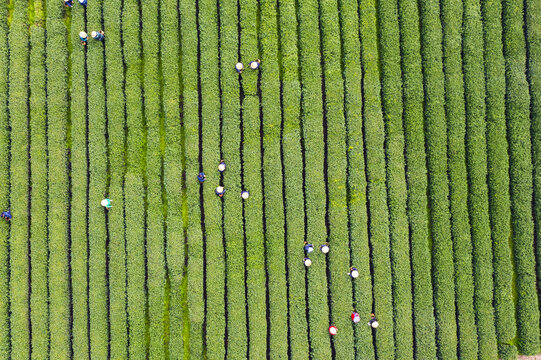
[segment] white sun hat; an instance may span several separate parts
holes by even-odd
[[[101,202],[101,205],[105,207],[109,204],[109,201],[107,199],[103,199]]]
[[[237,70],[243,70],[244,66],[241,62],[238,62],[235,66]]]
[[[336,335],[337,333],[337,328],[333,325],[332,324],[329,328],[329,333],[332,335]]]
[[[304,261],[304,265],[308,267],[311,266],[312,262],[311,259],[307,258],[305,258]]]
[[[226,167],[226,166],[225,162],[221,162],[218,166],[218,170],[221,172],[225,171]]]
[[[218,193],[222,193],[224,191],[224,187],[222,186],[218,186],[216,189],[216,190]]]
[[[374,321],[371,323],[371,327],[374,328],[378,328],[379,324],[378,321]]]
[[[324,244],[320,246],[320,249],[322,253],[326,254],[328,253],[330,249],[328,245],[326,244]]]
[[[248,191],[242,191],[241,193],[241,197],[246,200],[247,199],[248,199],[250,195]]]
[[[79,34],[79,35],[81,38],[85,38],[87,37],[87,33],[85,31],[81,31]]]
[[[352,270],[350,273],[352,278],[357,278],[359,275],[358,271],[356,270]]]

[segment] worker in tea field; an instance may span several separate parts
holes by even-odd
[[[322,244],[319,248],[322,253],[326,254],[328,253],[330,249],[328,243],[323,243],[325,244]]]
[[[91,34],[93,39],[99,41],[103,41],[104,39],[104,31],[102,30],[98,31],[93,31]]]
[[[235,66],[235,69],[240,75],[244,69],[244,65],[240,62],[238,62]]]
[[[85,6],[86,8],[87,4],[87,0],[79,0],[80,5]]]
[[[329,328],[329,333],[334,336],[335,335],[337,334],[337,328],[333,325],[332,324]]]
[[[72,7],[73,3],[73,0],[64,0],[64,3],[66,7]]]
[[[376,318],[374,313],[371,313],[371,318],[369,322],[368,321],[368,325],[375,329],[378,328],[379,324]]]
[[[248,199],[250,195],[248,191],[245,190],[241,192],[241,195],[242,199],[246,200]]]
[[[202,184],[206,179],[206,174],[205,176],[204,172],[200,172],[198,175],[198,177],[197,177],[199,182]]]
[[[226,165],[224,161],[225,160],[220,160],[220,162],[218,166],[218,169],[220,173],[223,173],[226,169]]]
[[[355,267],[351,267],[350,270],[351,271],[347,274],[352,278],[357,278],[359,276],[359,272],[358,271]]]
[[[101,205],[107,209],[108,210],[112,208],[112,204],[111,206],[112,200],[106,198],[101,201]]]
[[[360,319],[360,315],[356,312],[354,312],[356,311],[352,312],[351,317],[353,322],[355,323],[359,323],[361,318]]]
[[[307,241],[304,241],[304,251],[307,253],[311,253],[313,250],[313,245],[308,243]]]
[[[307,257],[306,256],[303,260],[305,266],[307,267],[311,266],[312,262],[311,259],[310,259]]]
[[[82,45],[86,45],[88,40],[88,37],[86,32],[82,31],[79,34],[80,40]]]
[[[0,216],[7,221],[10,221],[12,217],[12,216],[9,210],[7,211],[2,212]]]
[[[257,70],[259,68],[260,64],[260,59],[256,59],[256,60],[249,63],[250,68],[253,70]]]
[[[220,196],[218,197],[223,197],[223,196],[225,192],[225,188],[222,186],[218,186],[215,191],[216,195]]]

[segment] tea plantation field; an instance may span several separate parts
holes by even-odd
[[[11,221],[0,219],[0,359],[297,359],[422,360],[445,359],[511,359],[540,353],[541,234],[541,0],[90,0],[65,7],[64,0],[0,0],[0,211],[11,211]],[[105,41],[92,39],[92,31],[104,30]],[[80,43],[80,31],[88,32],[87,45]],[[259,70],[250,69],[249,62],[261,59]],[[102,199],[112,199],[110,211],[101,206]],[[314,252],[304,253],[304,241],[313,245]],[[327,255],[318,250],[326,242],[331,249]],[[241,74],[234,68],[239,60],[246,68]],[[360,273],[356,279],[348,276],[352,266]],[[226,189],[222,198],[214,192],[219,185]],[[380,327],[369,327],[372,312]],[[352,322],[352,311],[360,314],[360,323]],[[328,333],[331,324],[339,330],[335,336]],[[218,172],[221,159],[227,170]]]

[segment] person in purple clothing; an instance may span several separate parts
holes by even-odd
[[[304,251],[307,253],[311,253],[313,250],[313,245],[308,243],[307,241],[304,241]]]
[[[5,211],[1,213],[0,217],[1,217],[7,221],[9,222],[11,220],[12,216],[9,210],[7,211]]]
[[[204,172],[200,172],[198,175],[198,177],[197,177],[200,183],[202,184],[206,179],[206,174],[205,176]]]
[[[64,0],[64,5],[67,7],[72,7],[73,3],[73,0]]]

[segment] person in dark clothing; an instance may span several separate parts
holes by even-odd
[[[79,0],[80,5],[85,6],[86,8],[87,4],[87,0]]]
[[[307,253],[311,253],[313,250],[313,245],[308,243],[309,242],[304,241],[304,251]]]
[[[98,31],[93,31],[91,34],[93,39],[99,41],[103,41],[104,39],[104,31],[102,30]]]
[[[369,322],[368,321],[368,325],[375,329],[378,328],[379,324],[376,318],[374,313],[371,313],[371,318]]]
[[[72,7],[73,3],[73,0],[64,0],[64,3],[66,7]]]
[[[319,248],[322,253],[326,254],[328,253],[330,249],[328,243],[323,243],[325,244],[322,244]]]
[[[12,216],[9,210],[7,211],[2,212],[0,216],[7,221],[10,221],[12,217]]]
[[[312,262],[311,259],[310,259],[307,257],[306,256],[303,260],[305,266],[307,267],[311,266]]]
[[[199,176],[197,177],[199,181],[201,184],[205,181],[206,177],[207,176],[203,173],[205,172],[201,172],[197,175]]]

